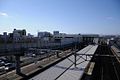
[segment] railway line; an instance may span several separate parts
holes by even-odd
[[[91,62],[95,62],[95,65],[91,76],[89,76],[85,74],[83,75],[82,80],[120,80],[120,64],[116,58],[117,57],[113,57],[114,55],[111,50],[109,46],[105,45],[99,45],[98,49],[97,50],[94,55],[101,55],[99,56],[93,56],[93,59],[92,57]],[[112,56],[107,56],[110,55]]]
[[[77,64],[75,67],[75,55],[73,54],[60,61],[60,62],[55,64],[43,71],[32,76],[28,77],[28,79],[33,80],[37,80],[37,79],[41,80],[45,79],[46,80],[67,80],[65,79],[72,80],[120,80],[120,64],[119,59],[120,61],[119,55],[118,55],[120,51],[119,52],[116,48],[108,46],[108,45],[90,45],[82,49],[76,53],[76,64]],[[35,65],[34,63],[32,66]],[[36,68],[38,67],[33,66]],[[114,53],[118,52],[117,53],[117,54]],[[117,57],[119,58],[116,58]]]

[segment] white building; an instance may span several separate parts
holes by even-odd
[[[76,42],[81,42],[82,39],[80,38],[82,38],[80,34],[71,34],[59,33],[60,34],[56,33],[58,34],[55,33],[53,36],[53,37],[56,43],[57,42],[61,42],[62,45],[68,44]]]

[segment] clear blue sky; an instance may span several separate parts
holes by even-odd
[[[51,32],[55,30],[59,30],[60,32],[71,33],[87,33],[93,34],[91,33],[100,34],[120,34],[120,0],[0,0],[0,33],[5,32],[3,31],[12,32],[14,28],[19,29],[26,29],[28,33],[29,32],[33,34],[37,34],[37,31],[49,31]]]

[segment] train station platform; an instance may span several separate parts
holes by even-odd
[[[120,56],[120,50],[116,47],[115,46],[111,46],[111,49],[116,53],[119,58]]]
[[[79,80],[82,76],[85,70],[85,69],[90,61],[92,57],[88,56],[88,58],[85,54],[94,54],[96,50],[98,47],[98,45],[90,45],[77,52],[78,55],[76,57],[76,67],[74,64],[75,60],[75,56],[73,55],[72,55],[65,59],[53,66],[42,72],[30,79],[31,80]],[[84,54],[84,55],[80,55],[80,54]]]
[[[114,54],[114,55],[120,64],[120,49],[116,48],[118,47],[112,46],[111,45],[111,49]]]

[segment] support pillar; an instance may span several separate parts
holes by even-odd
[[[77,64],[76,61],[77,63],[76,56],[76,52],[74,52],[74,64],[75,68]]]
[[[21,74],[20,63],[20,56],[16,55],[15,57],[16,63],[16,74]]]
[[[87,61],[87,54],[86,56],[86,60],[84,61]]]
[[[57,58],[60,58],[59,53],[57,51],[56,54]]]

